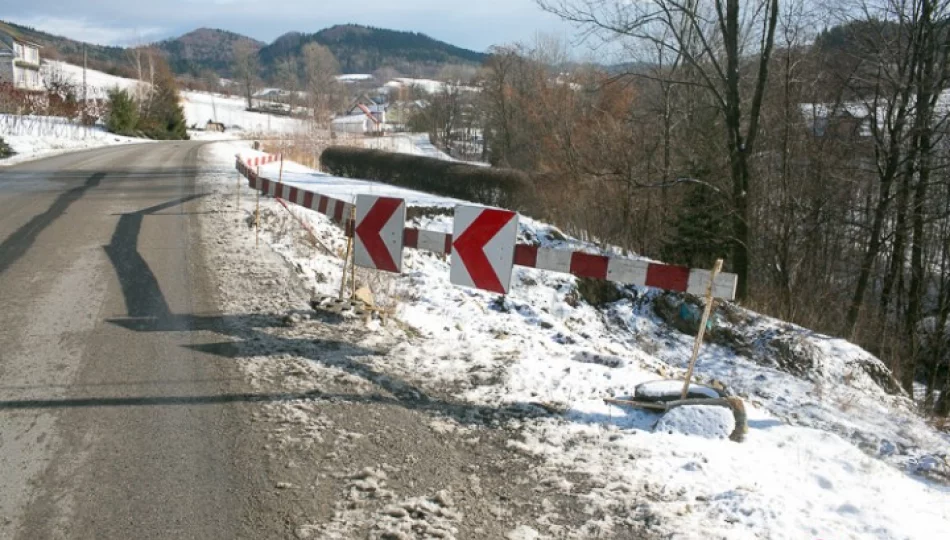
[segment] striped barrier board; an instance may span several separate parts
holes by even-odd
[[[240,154],[236,155],[239,161],[243,161],[248,167],[257,167],[276,162],[281,160],[281,155],[268,154],[262,155],[243,157]]]
[[[710,271],[618,257],[612,257],[570,250],[547,248],[526,244],[516,244],[513,265],[632,285],[650,287],[705,296],[709,283]],[[236,167],[248,180],[251,187],[267,195],[285,200],[325,215],[342,228],[347,236],[352,236],[354,225],[350,217],[354,205],[316,193],[259,177],[253,169],[243,163],[239,157]],[[446,255],[453,253],[453,234],[407,227],[403,231],[404,247]],[[738,281],[737,275],[723,272],[718,274],[713,284],[713,295],[719,299],[734,300]]]

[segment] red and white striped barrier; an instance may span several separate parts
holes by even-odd
[[[237,167],[242,174],[248,178],[250,187],[259,191],[265,195],[286,200],[297,205],[313,210],[330,218],[334,223],[343,227],[349,236],[352,230],[351,215],[355,206],[343,201],[262,177],[238,160]]]
[[[276,162],[281,160],[281,154],[266,154],[250,156],[243,156],[239,154],[235,156],[239,159],[237,160],[244,162],[249,167],[257,167]]]
[[[515,246],[514,265],[573,275],[579,277],[607,280],[624,284],[651,287],[705,296],[711,271],[624,258],[598,255],[577,251],[542,247],[526,244],[519,244]],[[351,217],[355,205],[323,195],[261,177],[239,158],[235,167],[249,180],[249,185],[267,195],[285,200],[325,215],[344,230],[347,236],[352,236],[354,224]],[[452,254],[453,234],[407,227],[404,231],[404,247],[442,254]],[[713,284],[713,296],[732,301],[735,297],[738,279],[734,273],[718,273]]]

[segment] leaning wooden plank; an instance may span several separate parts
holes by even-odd
[[[668,402],[652,402],[628,400],[606,398],[603,402],[610,404],[631,406],[639,408],[662,411],[668,410]]]

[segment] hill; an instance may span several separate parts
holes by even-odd
[[[253,39],[233,32],[217,29],[201,28],[176,38],[167,40],[155,44],[167,57],[172,68],[176,73],[197,75],[204,70],[211,70],[221,75],[230,75],[231,68],[233,61],[233,47],[239,43],[247,43],[253,48],[259,50],[266,44]]]
[[[487,58],[486,54],[454,46],[420,33],[390,30],[350,24],[333,26],[313,34],[289,33],[282,36],[270,45],[260,49],[261,66],[272,66],[279,59],[300,54],[301,49],[308,43],[315,42],[326,46],[334,53],[344,73],[368,73],[383,67],[391,67],[408,74],[428,68],[435,68],[448,64],[480,64]]]
[[[41,54],[43,58],[63,60],[73,64],[82,65],[83,59],[83,42],[45,32],[29,27],[7,22],[0,21],[0,32],[8,33],[18,38],[37,43],[43,47]],[[89,67],[113,74],[127,74],[122,71],[128,64],[128,58],[126,49],[122,47],[97,45],[85,43]]]
[[[290,56],[298,56],[306,44],[313,42],[328,46],[337,58],[344,73],[361,73],[372,72],[383,67],[391,67],[406,75],[421,76],[434,76],[441,67],[450,64],[480,64],[487,58],[486,54],[454,46],[420,33],[390,30],[349,24],[334,26],[312,34],[292,32],[283,35],[269,45],[238,33],[217,29],[201,28],[180,36],[151,44],[166,56],[174,72],[178,74],[199,75],[202,71],[211,70],[222,76],[231,76],[234,44],[247,43],[259,51],[261,68],[264,74],[271,73],[277,61]],[[20,25],[0,21],[0,30],[43,45],[42,57],[63,60],[73,64],[82,65],[83,42]],[[85,44],[90,68],[116,75],[129,76],[131,66],[128,51],[123,47]]]

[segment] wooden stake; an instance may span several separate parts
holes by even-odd
[[[259,247],[260,220],[260,187],[258,184],[255,189],[256,193],[255,225],[256,233],[255,247]],[[260,167],[257,168],[258,181],[259,183],[260,173]]]
[[[356,289],[355,266],[355,244],[352,253],[353,260],[350,261],[351,269],[351,297],[355,295]],[[351,223],[353,227],[353,234],[355,237],[355,221],[356,211],[355,204],[352,208],[350,217]],[[346,225],[343,226],[346,228]]]
[[[344,293],[347,280],[347,266],[349,262],[350,256],[352,250],[352,246],[353,238],[348,236],[346,252],[343,262],[343,267],[340,291],[339,294],[339,299],[342,300]]]
[[[241,209],[241,201],[240,197],[241,187],[242,176],[239,171],[237,178],[237,187],[236,206],[236,210],[240,217]]]
[[[723,259],[718,259],[715,264],[710,276],[706,297],[706,306],[700,324],[692,353],[681,396],[684,401],[687,397],[689,388],[694,369],[703,340],[707,322],[711,314],[715,299],[713,295],[714,285],[715,279],[722,269],[723,263]]]
[[[280,157],[280,161],[279,182],[282,182],[282,174],[284,166],[284,161],[283,152],[281,152]]]

